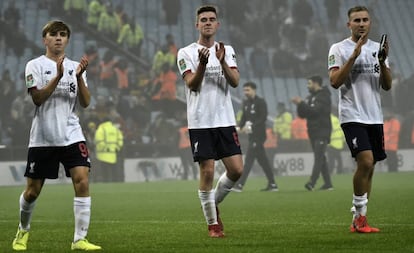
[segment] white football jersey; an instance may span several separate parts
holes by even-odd
[[[379,43],[369,40],[362,46],[360,55],[357,58],[348,77],[343,85],[339,89],[339,118],[341,123],[351,122],[355,122],[367,124],[383,124],[383,118],[380,93],[381,88],[379,80],[380,72],[380,67],[378,57]],[[340,67],[345,64],[352,54],[355,48],[356,43],[349,38],[340,42],[333,44],[329,50],[328,65],[329,70],[336,67]],[[389,68],[388,57],[385,65]]]
[[[212,128],[232,126],[236,125],[235,117],[229,88],[231,87],[226,80],[220,63],[216,56],[216,51],[215,47],[218,43],[216,42],[210,49],[210,54],[201,86],[200,91],[192,91],[185,86],[187,106],[188,129],[203,128]],[[193,43],[179,50],[177,58],[177,64],[181,75],[189,71],[195,72],[199,63],[198,50],[204,47],[197,43]],[[225,60],[230,68],[237,68],[236,58],[234,50],[231,46],[225,45]]]
[[[78,89],[78,85],[76,77],[76,69],[79,64],[78,62],[65,58],[63,63],[64,73],[56,88],[49,98],[41,105],[36,107],[30,133],[29,147],[63,146],[67,146],[74,143],[85,140],[79,121],[79,119],[75,112],[77,100]],[[28,62],[25,71],[26,88],[31,88],[42,89],[52,79],[57,75],[57,69],[56,62],[43,55]],[[83,76],[86,85],[86,74],[84,71]]]

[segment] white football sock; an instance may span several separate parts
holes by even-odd
[[[217,219],[216,207],[214,197],[214,191],[203,191],[199,190],[198,193],[202,208],[206,221],[208,225],[217,224],[218,224]]]
[[[227,173],[226,172],[222,174],[218,180],[217,183],[215,190],[215,200],[216,204],[220,204],[229,193],[236,182],[233,181],[227,177]]]
[[[31,203],[27,202],[24,198],[24,191],[20,196],[19,200],[20,210],[20,219],[19,228],[24,230],[29,231],[30,229],[30,224],[32,216],[32,213],[35,206],[36,201],[34,201]]]
[[[359,215],[366,216],[367,210],[367,204],[368,202],[367,193],[363,194],[365,195],[359,196],[353,195],[353,202],[352,202],[356,209],[355,211],[354,218],[357,217],[359,217]]]
[[[91,207],[91,197],[74,197],[74,215],[75,221],[74,242],[75,242],[86,237],[88,230],[90,221]]]

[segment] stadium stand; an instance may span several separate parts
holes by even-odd
[[[153,56],[165,40],[165,35],[169,33],[174,35],[176,46],[181,47],[197,40],[198,33],[194,28],[195,19],[194,15],[195,9],[207,1],[199,0],[181,0],[181,8],[176,25],[168,25],[163,21],[162,0],[111,0],[113,6],[121,4],[126,14],[143,27],[144,37],[140,56],[117,47],[116,43],[100,34],[95,30],[78,23],[74,20],[66,20],[69,24],[76,27],[73,34],[67,51],[71,58],[76,59],[81,57],[88,43],[92,43],[98,46],[98,51],[101,58],[108,49],[114,51],[118,56],[128,59],[133,71],[129,74],[135,83],[139,82],[136,76],[148,70],[152,63]],[[375,6],[371,6],[372,0],[357,0],[341,1],[337,30],[330,30],[328,20],[327,10],[323,0],[308,0],[313,10],[312,23],[322,25],[322,30],[326,33],[330,44],[348,36],[345,26],[347,9],[353,5],[362,4],[371,7],[376,23],[374,28],[379,34],[388,33],[390,40],[391,48],[390,60],[395,66],[397,72],[401,73],[404,80],[413,75],[414,63],[414,34],[409,32],[414,25],[414,1],[408,0],[387,1],[383,0],[375,1]],[[17,56],[0,39],[0,73],[5,69],[9,69],[16,84],[16,91],[25,87],[21,79],[27,61],[42,52],[43,46],[40,36],[42,27],[48,20],[56,18],[65,20],[67,17],[50,13],[49,9],[43,8],[41,3],[47,1],[3,0],[0,4],[0,9],[2,14],[11,1],[13,1],[21,14],[20,27],[27,40],[27,44],[21,56]],[[308,93],[306,86],[306,78],[308,74],[298,74],[297,70],[284,75],[277,75],[271,71],[270,75],[260,79],[254,78],[249,62],[249,58],[253,50],[253,44],[242,48],[235,48],[238,58],[238,63],[241,76],[241,84],[250,80],[255,81],[258,86],[258,94],[267,100],[270,119],[276,115],[276,106],[278,102],[283,102],[292,110],[290,99],[293,96],[305,97]],[[222,22],[217,38],[234,46],[236,43],[231,41],[229,22],[226,13],[234,10],[223,10],[223,14],[220,18]],[[231,91],[234,98],[235,108],[239,107],[243,98],[242,85]],[[265,39],[269,58],[280,44],[265,38],[253,38],[256,40]],[[180,77],[177,86],[179,100],[184,101],[183,84]],[[325,85],[329,84],[326,69],[322,69],[318,74],[323,76]],[[226,5],[218,0],[210,0],[209,3],[218,5],[219,9]],[[337,93],[332,88],[333,103],[337,102]],[[248,34],[253,31],[241,29],[244,33]],[[290,22],[288,13],[287,19],[282,22]],[[246,15],[243,11],[238,15]],[[289,66],[295,70],[297,66]],[[326,55],[330,48],[326,48]],[[271,24],[265,27],[270,29]]]

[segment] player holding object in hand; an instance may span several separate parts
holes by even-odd
[[[217,206],[222,202],[242,173],[243,165],[240,145],[235,127],[236,122],[229,88],[239,86],[239,74],[233,48],[220,42],[215,42],[215,35],[220,24],[218,20],[217,11],[214,6],[202,6],[196,11],[196,29],[200,32],[198,41],[178,50],[177,65],[186,85],[187,114],[188,126],[194,161],[199,163],[200,171],[200,180],[198,193],[202,208],[208,227],[210,237],[223,237],[224,233]],[[220,177],[214,190],[213,186],[215,165],[215,160],[222,160],[226,170]]]
[[[77,101],[84,109],[90,104],[90,94],[87,86],[86,71],[88,64],[87,58],[82,58],[80,64],[65,57],[65,49],[69,42],[71,32],[68,26],[60,21],[51,21],[45,25],[42,32],[43,42],[46,48],[46,54],[31,60],[27,63],[25,73],[26,85],[35,106],[35,112],[31,127],[27,163],[25,174],[27,181],[26,188],[20,196],[20,220],[16,236],[12,244],[13,250],[27,250],[32,213],[46,179],[58,179],[59,164],[63,165],[67,177],[71,177],[76,195],[73,200],[75,228],[73,241],[71,246],[71,250],[98,250],[102,248],[87,241],[86,237],[90,222],[91,206],[91,198],[89,194],[89,179],[90,162],[84,136],[76,113]]]
[[[329,51],[328,66],[331,86],[339,90],[339,117],[349,149],[356,161],[357,167],[353,179],[353,188],[354,192],[351,211],[354,217],[349,231],[365,233],[379,232],[379,228],[369,227],[366,216],[368,200],[370,196],[375,163],[386,158],[384,147],[383,118],[380,89],[387,91],[391,89],[392,83],[391,72],[387,58],[389,51],[388,40],[384,40],[383,53],[379,59],[380,44],[368,39],[371,23],[370,15],[368,9],[363,6],[356,6],[348,10],[348,20],[347,25],[351,32],[350,37],[332,45]]]

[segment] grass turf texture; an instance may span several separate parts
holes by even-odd
[[[169,181],[144,183],[106,184],[91,184],[92,204],[92,215],[89,236],[90,242],[103,246],[103,252],[241,252],[362,252],[366,253],[391,252],[414,252],[414,172],[401,172],[399,173],[378,173],[374,175],[373,189],[368,210],[369,223],[382,229],[378,234],[365,234],[349,233],[349,227],[351,220],[352,174],[333,176],[335,191],[321,191],[307,192],[303,186],[307,178],[303,177],[277,177],[280,192],[259,192],[266,182],[264,178],[249,178],[243,193],[231,193],[220,206],[221,216],[224,223],[226,236],[223,240],[209,238],[197,195],[198,181]],[[34,211],[28,248],[28,252],[70,252],[70,244],[73,237],[73,190],[71,185],[50,185],[46,183]],[[0,252],[12,252],[11,245],[18,223],[18,197],[24,186],[17,187],[0,187]]]

